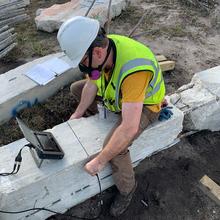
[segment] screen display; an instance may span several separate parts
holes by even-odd
[[[42,148],[43,148],[43,150],[47,151],[51,151],[60,152],[58,148],[57,147],[56,143],[52,138],[51,136],[51,138],[47,136],[49,135],[45,134],[40,134],[36,133],[36,136],[40,143]]]

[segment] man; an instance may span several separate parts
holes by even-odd
[[[137,186],[128,148],[134,139],[138,137],[145,128],[151,123],[158,119],[159,113],[161,109],[161,103],[164,98],[165,92],[165,88],[161,70],[155,57],[151,50],[142,44],[129,38],[118,35],[110,35],[106,36],[104,31],[100,26],[98,21],[90,18],[78,16],[71,19],[64,23],[59,30],[58,35],[58,40],[62,49],[72,61],[74,67],[78,66],[81,71],[88,74],[90,79],[77,82],[71,85],[71,90],[75,99],[79,104],[75,112],[71,115],[70,119],[77,119],[83,116],[87,110],[94,114],[97,110],[96,99],[97,96],[102,97],[103,103],[106,108],[111,111],[120,113],[120,119],[108,134],[104,142],[102,151],[93,159],[85,165],[85,169],[89,174],[94,175],[101,171],[109,161],[111,165],[113,173],[113,178],[117,187],[119,192],[111,206],[110,213],[114,216],[118,216],[124,212],[128,206],[131,200]]]

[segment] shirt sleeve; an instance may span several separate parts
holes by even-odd
[[[121,85],[122,103],[129,102],[143,102],[145,98],[145,94],[153,73],[149,71],[141,71],[132,74],[125,78]],[[152,111],[155,112],[159,112],[161,109],[161,104],[157,104],[153,105],[145,106],[148,108]]]
[[[122,101],[123,102],[139,102],[144,101],[146,89],[148,85],[150,80],[151,80],[152,74],[150,71],[140,71],[142,72],[137,72],[130,75],[126,77],[122,83],[121,87]]]

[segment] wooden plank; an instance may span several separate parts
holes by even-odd
[[[156,58],[158,62],[165,61],[168,59],[163,55],[156,55]]]
[[[220,205],[220,186],[217,184],[211,179],[206,175],[204,175],[200,180],[200,185],[199,185],[201,190],[208,196],[213,200],[219,205]]]
[[[163,62],[159,62],[159,64],[162,70],[162,72],[172,70],[175,68],[175,61],[161,61]]]

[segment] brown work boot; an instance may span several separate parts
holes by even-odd
[[[117,217],[121,215],[128,207],[131,201],[137,187],[137,182],[136,182],[134,187],[131,192],[127,195],[123,195],[119,193],[116,196],[110,208],[110,214],[115,217]]]

